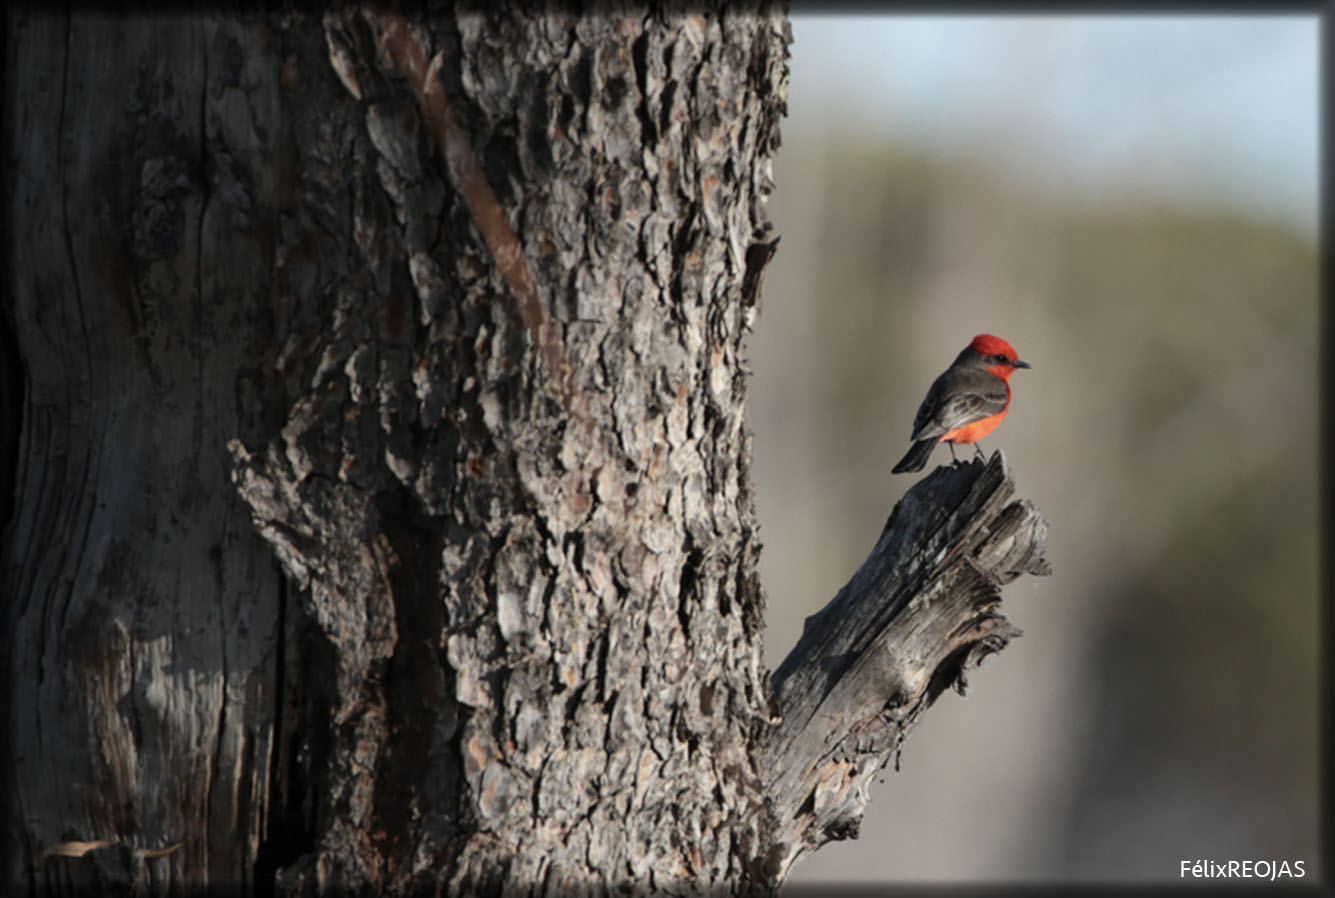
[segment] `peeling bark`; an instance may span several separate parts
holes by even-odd
[[[374,890],[536,894],[636,885],[744,888],[761,847],[765,805],[750,749],[763,730],[765,690],[758,631],[764,605],[757,582],[740,343],[749,321],[740,297],[748,249],[769,233],[761,206],[777,125],[785,53],[782,20],[754,16],[691,16],[662,21],[632,10],[587,18],[490,14],[411,25],[396,12],[348,12],[324,17],[327,66],[345,94],[320,106],[318,123],[298,121],[298,209],[331,209],[324,233],[347,215],[346,246],[319,255],[310,306],[334,309],[323,338],[290,358],[312,372],[276,442],[233,445],[239,491],[303,597],[303,614],[315,627],[330,705],[304,707],[310,730],[331,732],[331,748],[309,789],[332,797],[315,809],[314,848],[278,874],[284,891],[315,895],[331,883]],[[318,165],[331,143],[357,163],[340,171]],[[282,244],[328,238],[295,227]]]

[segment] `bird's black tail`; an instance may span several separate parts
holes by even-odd
[[[931,438],[916,441],[903,458],[892,469],[892,473],[898,473],[918,471],[924,467],[934,448],[939,442],[939,438]]]

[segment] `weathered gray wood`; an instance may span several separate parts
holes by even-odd
[[[264,828],[273,716],[281,575],[229,485],[225,440],[239,434],[254,440],[268,425],[255,377],[264,360],[274,204],[272,182],[282,174],[257,135],[282,131],[277,99],[281,59],[251,25],[197,18],[143,19],[35,14],[30,6],[7,20],[4,81],[7,253],[5,309],[22,362],[21,434],[13,484],[14,507],[0,547],[4,685],[0,893],[87,894],[189,877],[195,883],[249,881]],[[67,842],[103,843],[79,855]]]
[[[1000,450],[986,463],[975,461],[939,468],[913,486],[896,506],[870,555],[835,598],[806,621],[802,637],[772,676],[776,705],[781,716],[763,768],[776,822],[770,866],[780,881],[798,859],[831,839],[855,837],[869,797],[868,788],[877,770],[895,756],[915,723],[946,687],[964,688],[964,671],[1020,634],[999,612],[1000,586],[1023,573],[1042,575],[1050,572],[1041,548],[1048,525],[1028,500],[1010,501],[1015,488]]]

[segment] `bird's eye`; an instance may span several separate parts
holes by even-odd
[[[1007,357],[1003,354],[996,354],[993,358],[996,362],[1000,363],[1004,363],[1008,361]]]

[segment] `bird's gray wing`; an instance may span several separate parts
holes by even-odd
[[[999,413],[1006,408],[1009,397],[1009,391],[1004,381],[983,369],[947,370],[933,384],[916,415],[911,439],[915,441],[942,436],[951,430]]]

